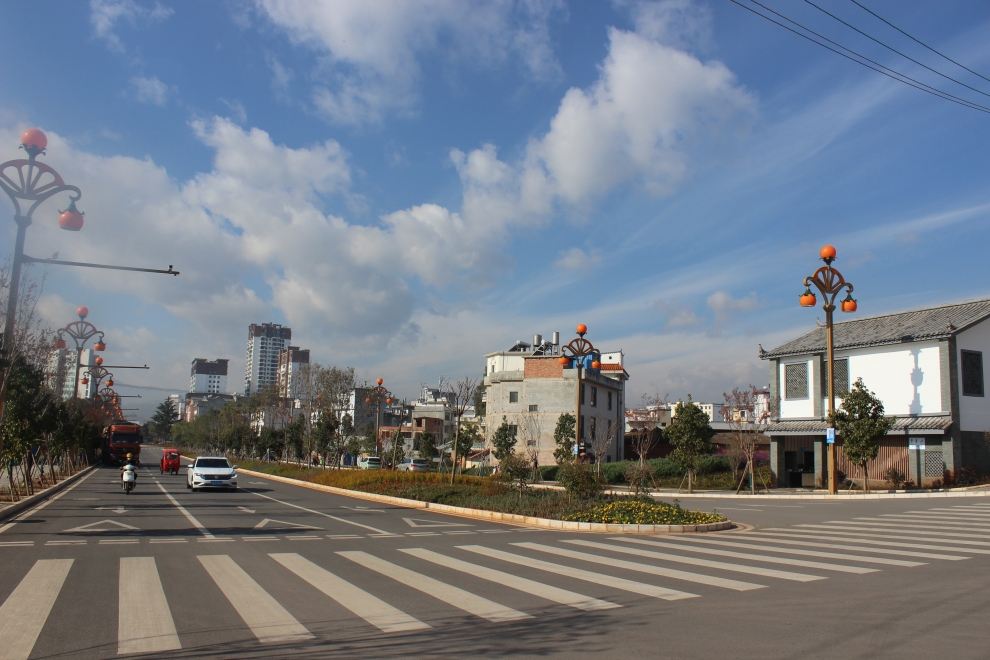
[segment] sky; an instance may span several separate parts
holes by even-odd
[[[990,188],[987,184],[990,114],[934,97],[842,58],[726,0],[638,2],[406,0],[391,2],[280,0],[39,0],[5,4],[0,38],[0,160],[17,159],[20,132],[40,127],[50,139],[45,162],[82,190],[83,231],[63,233],[56,224],[68,196],[55,197],[37,209],[25,248],[30,256],[179,270],[180,277],[61,267],[50,268],[38,311],[54,329],[67,324],[80,304],[107,337],[106,363],[152,367],[116,375],[141,420],[170,392],[186,391],[192,358],[230,358],[228,391],[242,391],[248,324],[274,321],[292,327],[293,341],[323,364],[355,367],[359,380],[379,378],[399,397],[415,398],[422,383],[484,374],[484,355],[558,330],[566,342],[582,322],[597,349],[624,351],[630,405],[647,393],[720,402],[723,391],[769,381],[757,347],[769,349],[812,329],[823,311],[800,308],[797,299],[824,243],[837,247],[839,271],[854,284],[859,317],[990,296],[984,248],[990,238]],[[846,0],[766,0],[761,4],[896,71],[975,103],[990,102],[990,6],[977,0],[903,2],[860,0],[862,6],[979,75],[950,62]],[[0,230],[0,253],[11,254],[16,225]],[[917,61],[913,63],[829,16],[822,9]]]

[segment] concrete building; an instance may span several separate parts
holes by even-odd
[[[196,358],[192,361],[189,392],[192,393],[227,394],[227,387],[228,359],[218,359],[211,362],[203,358]]]
[[[49,359],[49,374],[52,390],[60,393],[63,400],[67,400],[77,396],[82,399],[91,398],[96,394],[95,383],[87,378],[86,371],[92,367],[96,366],[95,360],[97,353],[91,349],[82,349],[81,354],[78,382],[75,377],[77,362],[77,351],[73,349],[53,349]],[[88,384],[81,382],[85,379],[89,380]]]
[[[878,458],[867,465],[872,478],[882,481],[888,468],[898,468],[916,484],[954,477],[963,467],[990,473],[990,454],[983,434],[990,429],[990,401],[985,390],[983,356],[990,351],[990,299],[986,299],[841,322],[834,325],[836,407],[858,377],[883,401],[886,415],[896,417],[895,425],[883,442]],[[770,364],[770,401],[779,403],[779,418],[767,430],[771,443],[771,468],[779,486],[824,486],[826,471],[827,360],[824,328],[818,328],[771,351],[761,351],[759,356]],[[844,459],[839,438],[839,469],[850,477],[856,476],[857,468]]]
[[[610,436],[612,440],[602,457],[603,462],[622,460],[624,451],[625,403],[625,383],[629,376],[624,368],[622,351],[604,352],[599,355],[600,369],[590,369],[591,359],[587,359],[579,388],[573,360],[565,366],[559,362],[561,354],[557,332],[551,341],[545,341],[537,334],[532,344],[520,341],[507,350],[486,355],[485,377],[486,431],[489,438],[502,422],[503,417],[517,435],[517,452],[536,451],[540,464],[552,464],[555,446],[553,433],[561,413],[578,414],[581,430],[577,451],[591,455],[594,436]]]
[[[301,372],[306,368],[310,361],[310,350],[292,346],[288,346],[277,353],[277,383],[280,396],[293,399],[306,395],[302,381]]]
[[[268,323],[250,325],[247,344],[244,394],[248,395],[256,393],[268,386],[276,385],[278,380],[278,353],[287,347],[291,339],[291,329],[278,324]]]

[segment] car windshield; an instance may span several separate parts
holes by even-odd
[[[413,458],[412,463],[417,464],[426,464],[428,460],[424,459],[414,459]]]
[[[207,459],[197,459],[196,464],[196,468],[229,468],[230,464],[226,459],[220,458],[211,458]]]
[[[381,462],[381,459],[378,457],[368,457],[365,462]]]

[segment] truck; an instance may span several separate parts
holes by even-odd
[[[104,461],[111,465],[122,465],[126,460],[127,453],[131,453],[133,461],[136,465],[140,465],[141,435],[141,427],[134,423],[117,423],[107,427],[104,434]]]

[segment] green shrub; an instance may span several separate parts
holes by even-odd
[[[648,501],[632,498],[624,498],[619,500],[603,503],[584,511],[563,516],[564,520],[572,521],[614,524],[702,524],[722,522],[727,519],[715,512],[709,513],[684,510],[678,506],[662,502]]]
[[[541,479],[544,481],[557,481],[558,477],[559,466],[555,465],[546,465],[539,468]]]
[[[604,484],[596,473],[595,466],[587,463],[574,461],[562,464],[558,474],[558,481],[572,497],[591,500],[600,496],[604,489]]]

